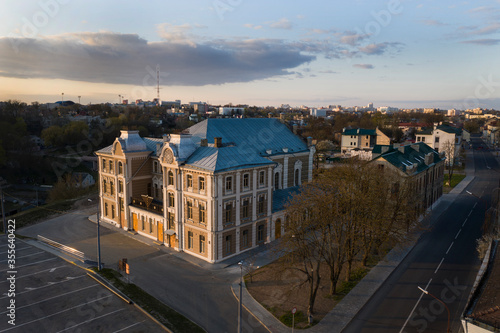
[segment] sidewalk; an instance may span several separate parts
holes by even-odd
[[[323,333],[340,332],[344,329],[355,316],[413,248],[421,234],[419,233],[412,235],[410,242],[400,247],[398,246],[388,253],[386,257],[375,266],[342,300],[335,308],[331,311],[315,326],[307,331],[313,333],[319,332]],[[466,176],[450,193],[444,194],[427,211],[430,224],[433,224],[437,219],[455,200],[474,178],[475,170],[473,156],[473,150],[466,150]],[[289,332],[290,328],[285,326],[261,305],[248,293],[246,288],[244,288],[242,297],[245,308],[253,314],[261,323],[267,327],[269,331],[274,333]],[[238,299],[239,291],[239,280],[233,283],[231,287],[236,298]]]

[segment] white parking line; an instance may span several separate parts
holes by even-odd
[[[455,242],[452,242],[449,247],[447,251],[446,252],[447,255],[448,253],[452,247],[454,243]]]
[[[78,305],[58,312],[44,317],[40,318],[24,323],[20,324],[16,324],[16,325],[10,328],[0,331],[0,332],[4,332],[26,325],[45,319],[55,316],[60,314],[77,308],[83,306],[87,305],[106,298],[112,297],[112,295],[109,295],[84,303]],[[115,312],[124,310],[125,309],[121,309],[116,311]],[[93,320],[98,318],[99,317],[92,319]]]
[[[42,303],[46,301],[54,299],[59,297],[64,296],[87,289],[99,286],[99,284],[95,284],[82,288],[69,292],[58,295],[53,297],[47,298],[38,302],[32,303],[22,306],[16,306],[16,309],[20,309],[22,308],[29,307],[36,304]],[[6,312],[1,312],[0,314],[3,314],[8,312],[10,311],[4,311]]]
[[[83,277],[87,276],[85,275],[80,275],[82,276],[72,277],[67,277],[66,280],[58,282],[50,282],[46,285],[40,287],[34,288],[24,288],[29,290],[16,293],[16,296],[22,294],[36,290],[42,289],[48,287],[58,284],[70,281]],[[7,298],[7,296],[0,298],[1,299]],[[5,293],[2,295],[6,295]]]
[[[459,230],[455,237],[455,241],[457,239],[461,231],[461,229],[459,229]]]
[[[466,218],[462,225],[463,228],[466,223],[468,219],[469,218]]]
[[[444,260],[444,256],[441,260],[441,261],[438,266],[434,272],[434,274],[437,273],[437,272],[442,264]]]
[[[38,264],[39,263],[45,262],[53,260],[55,260],[58,258],[56,257],[52,258],[51,258],[44,260],[43,260],[36,262],[23,265],[19,266],[16,266],[16,269],[23,267],[34,265]],[[1,271],[0,272],[10,271],[9,270],[11,269],[6,269]]]
[[[416,309],[424,294],[425,293],[421,293],[420,297],[419,298],[414,307],[410,313],[410,314],[403,325],[399,333],[403,333],[404,330],[408,322]],[[425,288],[426,291],[432,280],[432,278],[431,278]]]
[[[38,252],[27,255],[19,257],[16,257],[16,260],[27,257],[33,256],[38,254],[45,253],[45,251],[41,251],[39,252]],[[7,260],[0,260],[0,264],[2,262],[6,262],[10,259],[5,259]]]
[[[121,332],[137,325],[141,324],[145,322],[145,319],[144,321],[138,322],[133,324],[129,326],[113,332],[114,333],[116,333]]]
[[[15,248],[16,253],[23,250],[30,249],[33,247],[16,248],[18,247]],[[7,251],[3,252],[0,252],[0,254],[6,254],[9,252]]]
[[[68,267],[63,265],[64,266],[60,266],[36,272],[31,274],[20,276],[16,276],[16,280],[38,274],[44,272],[50,271],[52,274],[53,270],[64,267]],[[0,284],[9,282],[6,280],[4,281],[0,281]]]
[[[126,309],[120,309],[113,311],[107,314],[99,316],[95,318],[87,320],[81,323],[74,325],[63,330],[56,332],[58,333],[66,331],[66,330],[74,328],[83,324],[84,324],[88,323],[97,319],[99,319],[112,314],[125,310]]]

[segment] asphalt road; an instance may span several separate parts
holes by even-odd
[[[431,221],[427,231],[423,233],[414,248],[346,328],[343,332],[446,332],[448,321],[448,307],[450,315],[450,324],[451,332],[458,332],[462,331],[460,319],[480,265],[476,250],[476,239],[481,237],[485,214],[485,207],[489,207],[492,191],[498,187],[500,172],[496,158],[489,152],[482,150],[474,150],[475,178],[466,189],[474,195],[462,192],[447,210],[437,216]],[[473,147],[486,146],[478,139],[473,139]],[[429,294],[423,293],[418,287],[425,289]],[[443,302],[436,300],[433,295]]]
[[[178,253],[169,249],[160,250],[156,247],[145,244],[113,229],[101,227],[101,249],[102,259],[106,267],[117,269],[118,259],[127,258],[130,266],[130,282],[136,284],[161,301],[187,317],[211,333],[237,332],[238,303],[231,291],[230,286],[239,276],[239,267],[231,267],[217,270],[200,267],[180,258]],[[95,260],[97,251],[96,224],[89,221],[88,216],[96,212],[90,208],[88,211],[78,211],[60,216],[41,223],[20,229],[19,233],[26,236],[34,237],[41,235],[50,239],[84,252],[86,256]],[[242,331],[246,333],[264,333],[269,331],[244,309]]]

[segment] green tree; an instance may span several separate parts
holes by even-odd
[[[54,125],[42,130],[41,137],[43,140],[45,145],[48,146],[60,146],[63,142],[64,132],[63,130],[60,126]]]

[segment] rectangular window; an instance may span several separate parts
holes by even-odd
[[[265,171],[260,171],[259,174],[259,185],[265,185]]]
[[[232,190],[232,178],[231,176],[227,176],[226,179],[225,186],[226,192],[231,192]]]
[[[102,171],[105,171],[106,169],[106,161],[107,163],[106,159],[102,159]]]
[[[425,137],[422,137],[422,138],[421,142],[425,142]]]
[[[114,195],[114,186],[113,181],[110,181],[110,195]]]
[[[168,195],[168,201],[169,207],[174,207],[175,202],[174,199],[174,194],[171,192],[169,192]]]
[[[113,161],[110,160],[109,163],[109,170],[112,174],[113,172]]]
[[[104,212],[106,217],[107,215],[108,217],[108,203],[105,203],[105,207],[103,208],[105,208],[105,212]]]
[[[113,220],[115,217],[115,206],[113,205],[111,205],[111,216]]]
[[[142,226],[141,224],[142,230],[145,230],[145,217],[143,216],[141,216],[141,222]]]
[[[230,254],[231,252],[231,235],[229,235],[225,237],[225,250],[226,254]]]
[[[205,190],[205,178],[203,177],[199,177],[199,190],[201,191]]]
[[[435,143],[439,143],[439,137],[435,137]]]
[[[188,232],[188,249],[192,249],[193,247],[193,232],[189,231]]]
[[[199,249],[200,253],[205,253],[206,249],[205,251],[205,236],[201,236],[200,234],[199,239]]]
[[[206,223],[206,210],[205,205],[204,203],[200,203],[199,206],[199,217],[200,223]]]
[[[188,219],[192,219],[193,217],[193,210],[192,203],[193,202],[189,201],[187,203],[187,217]]]
[[[174,178],[173,173],[174,172],[170,171],[168,173],[168,184],[166,185],[174,185]]]
[[[153,231],[153,223],[151,218],[149,218],[149,232],[152,233]]]
[[[243,218],[248,218],[249,216],[249,200],[247,199],[245,200],[243,200],[241,216]]]
[[[168,219],[168,228],[171,230],[175,229],[175,224],[174,220],[175,214],[169,212],[167,217]]]
[[[244,174],[243,177],[243,186],[244,188],[248,188],[249,186],[249,174]]]
[[[248,247],[248,234],[249,234],[248,230],[243,230],[242,237],[242,247],[244,248]]]
[[[264,225],[259,225],[258,227],[257,234],[257,238],[258,242],[260,242],[264,241]]]
[[[158,172],[158,163],[159,162],[155,161],[153,163],[153,172],[156,173]]]
[[[122,162],[118,162],[118,170],[119,174],[123,174],[123,164]]]
[[[232,205],[233,204],[229,203],[225,205],[225,223],[231,223],[232,221]]]
[[[119,180],[119,185],[118,187],[119,193],[123,193],[123,181],[121,180]]]
[[[187,175],[187,186],[188,188],[192,188],[193,186],[193,179],[192,175]]]
[[[264,197],[265,196],[261,195],[258,200],[258,214],[263,214],[264,212]]]

